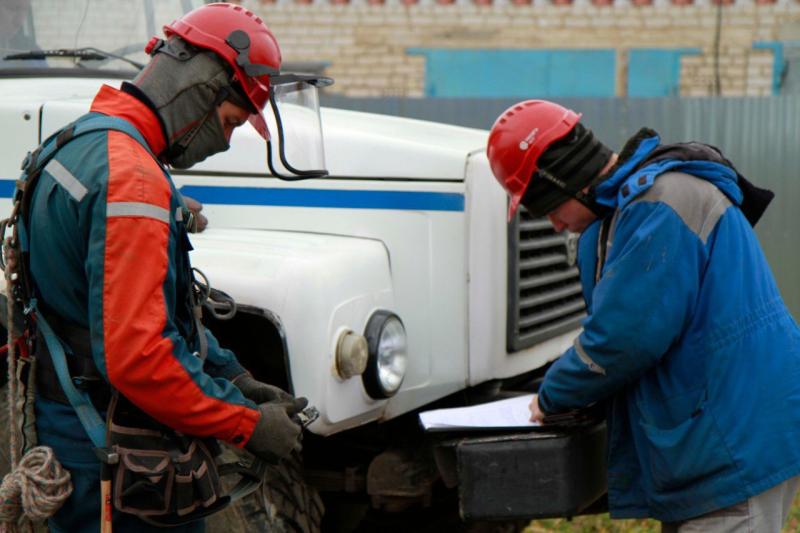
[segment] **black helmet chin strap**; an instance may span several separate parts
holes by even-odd
[[[589,187],[588,193],[580,189],[576,190],[567,186],[567,184],[550,173],[543,169],[539,169],[537,173],[539,177],[546,180],[553,186],[559,189],[568,196],[576,200],[600,218],[603,218],[611,213],[612,209],[597,202],[594,186]]]
[[[575,199],[591,211],[599,218],[604,218],[610,214],[613,210],[609,207],[598,203],[596,200],[596,196],[594,187],[590,187],[588,194],[578,190],[572,197]]]

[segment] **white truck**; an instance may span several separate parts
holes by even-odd
[[[463,405],[505,395],[507,390],[530,390],[546,365],[571,345],[586,311],[575,262],[576,237],[555,232],[547,221],[530,218],[524,210],[508,224],[506,195],[492,177],[485,154],[486,131],[384,116],[323,108],[321,112],[328,177],[297,182],[280,181],[267,171],[263,141],[249,125],[235,131],[230,150],[172,175],[181,193],[201,201],[210,222],[207,231],[192,236],[192,261],[216,287],[234,297],[239,311],[228,321],[206,317],[212,330],[256,376],[307,398],[320,412],[304,441],[304,495],[291,505],[318,504],[315,489],[325,494],[328,509],[338,508],[344,494],[370,496],[373,506],[392,511],[431,501],[440,478],[449,486],[459,485],[462,518],[511,518],[555,513],[528,509],[498,514],[469,504],[460,465],[447,472],[447,454],[426,453],[460,446],[446,437],[425,438],[417,423],[417,412],[432,405]],[[116,85],[134,73],[129,64],[112,60],[46,58],[0,62],[0,210],[6,213],[24,155],[50,134],[87,111],[92,98],[103,82]],[[115,16],[133,29],[90,39],[99,8],[78,0],[63,2],[32,0],[23,28],[36,49],[76,48],[79,32],[81,43],[146,62],[142,49],[152,31],[190,7],[188,2],[149,1],[117,3]],[[84,29],[70,28],[72,9],[83,13]],[[301,530],[315,529],[318,516],[297,523]],[[596,500],[602,478],[583,500]],[[479,493],[488,487],[472,479],[472,490]],[[562,513],[580,512],[585,501]],[[295,493],[302,480],[294,478]],[[52,17],[57,8],[66,15]],[[3,55],[21,50],[5,48]]]

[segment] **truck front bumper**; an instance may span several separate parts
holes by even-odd
[[[535,431],[499,434],[489,436],[473,435],[443,440],[436,448],[436,461],[446,484],[458,485],[460,514],[465,521],[480,520],[509,520],[572,516],[602,511],[607,489],[606,460],[606,426],[604,422],[593,422],[560,429],[540,428]]]

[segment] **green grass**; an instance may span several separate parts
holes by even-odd
[[[563,519],[534,520],[525,529],[523,533],[543,533],[547,532],[574,533],[660,533],[660,522],[653,520],[611,520],[608,514],[577,517],[571,520]],[[783,533],[796,533],[800,531],[800,493],[795,499],[786,524],[783,529]]]
[[[572,520],[562,519],[556,519],[538,520],[531,522],[529,526],[525,528],[524,533],[562,532],[569,533],[660,533],[660,523],[654,520],[611,520],[607,514],[576,517]]]

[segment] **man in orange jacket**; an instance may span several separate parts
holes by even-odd
[[[44,167],[32,196],[29,221],[30,267],[40,311],[60,332],[70,332],[64,340],[72,347],[69,366],[98,377],[89,392],[98,411],[104,411],[112,388],[156,422],[188,435],[215,437],[273,462],[299,448],[300,425],[291,417],[308,402],[254,379],[195,319],[192,307],[193,282],[186,225],[193,216],[177,192],[166,167],[187,168],[213,154],[227,149],[233,130],[249,121],[266,140],[268,135],[262,111],[271,94],[270,78],[278,75],[281,59],[277,41],[263,22],[252,13],[232,4],[211,4],[200,7],[165,27],[166,40],[153,39],[147,48],[152,60],[132,83],[124,83],[120,90],[103,86],[86,114],[60,135],[73,135]],[[74,490],[63,508],[50,520],[51,531],[92,531],[98,528],[100,467],[90,441],[58,383],[52,363],[45,357],[38,374],[37,427],[40,443],[50,446],[71,474]],[[123,120],[129,131],[107,129],[76,135],[85,123],[106,116]],[[115,512],[114,527],[126,531],[144,531],[152,528],[134,516]],[[184,531],[202,531],[202,521],[183,527]],[[204,361],[196,355],[203,347],[208,354]]]

